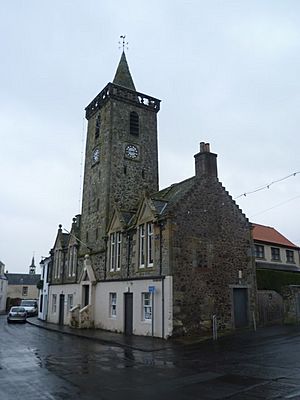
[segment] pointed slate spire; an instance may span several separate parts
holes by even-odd
[[[135,86],[129,70],[128,64],[126,58],[124,51],[123,50],[121,57],[116,73],[114,78],[113,83],[135,91]]]
[[[35,274],[36,270],[35,262],[34,259],[34,255],[32,258],[32,262],[30,266],[29,267],[29,274]]]

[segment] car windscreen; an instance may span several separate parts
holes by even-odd
[[[23,306],[27,306],[34,307],[36,306],[36,302],[34,301],[22,301],[21,304]]]
[[[11,312],[25,312],[25,309],[22,307],[12,307],[11,310]]]

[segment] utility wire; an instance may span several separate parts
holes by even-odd
[[[64,231],[68,234],[73,237],[79,242],[89,249],[91,252],[92,250],[86,243],[82,241],[76,236],[67,230],[68,229],[63,228]]]
[[[286,204],[300,197],[300,195],[298,195],[285,201],[271,207],[261,211],[257,213],[250,216],[250,218],[254,217],[268,211],[278,207],[282,205]]]
[[[264,190],[269,188],[276,183],[283,181],[293,176],[295,176],[300,173],[300,171],[298,171],[284,177],[274,181],[268,184],[257,188],[252,191],[246,192],[241,194],[234,198],[235,201],[237,199],[244,196],[245,197],[250,194],[256,193],[256,192]]]

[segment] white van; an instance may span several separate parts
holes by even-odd
[[[25,308],[26,312],[27,312],[27,316],[36,316],[38,313],[38,305],[36,300],[22,300],[20,306]]]

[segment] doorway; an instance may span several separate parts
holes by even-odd
[[[234,319],[234,324],[236,329],[246,327],[249,325],[248,312],[248,290],[245,288],[234,288],[233,291],[233,297]]]
[[[126,293],[124,294],[125,304],[125,314],[124,318],[125,324],[124,329],[125,335],[132,335],[133,333],[133,293]]]
[[[83,285],[83,307],[87,306],[88,304],[89,306],[89,290],[90,286],[88,285]]]
[[[64,294],[60,294],[59,301],[59,325],[64,325],[64,298],[65,298]]]

